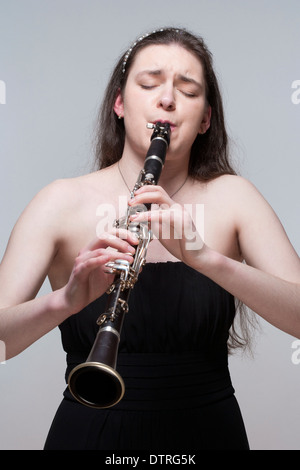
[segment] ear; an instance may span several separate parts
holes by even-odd
[[[211,116],[211,106],[208,105],[202,120],[200,127],[199,134],[205,134],[207,130],[208,130],[210,126]]]
[[[115,101],[114,108],[113,108],[117,116],[120,118],[124,117],[124,105],[122,95],[120,90],[119,88],[117,96]]]

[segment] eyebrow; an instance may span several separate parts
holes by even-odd
[[[201,89],[203,88],[203,85],[199,82],[192,78],[179,74],[178,77],[179,81],[185,82],[186,83],[190,83],[195,85]]]
[[[203,89],[203,84],[192,78],[186,76],[182,74],[178,74],[176,78],[180,81],[185,83],[189,83],[194,85],[201,89]],[[162,70],[158,69],[153,69],[148,70],[145,70],[138,73],[136,77],[139,78],[145,75],[155,76],[159,76],[163,75],[164,72]]]
[[[162,75],[164,73],[160,70],[144,70],[140,72],[139,72],[136,77],[139,78],[145,75],[156,76]]]

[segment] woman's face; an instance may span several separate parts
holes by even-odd
[[[209,128],[211,108],[206,104],[205,89],[205,84],[201,62],[191,53],[182,47],[174,44],[147,46],[137,54],[130,69],[124,92],[117,97],[114,109],[117,114],[123,116],[126,133],[125,144],[125,150],[139,154],[144,157],[150,143],[150,138],[152,131],[146,128],[147,123],[163,122],[168,121],[171,126],[171,142],[167,158],[189,158],[191,147],[198,133],[204,133]]]

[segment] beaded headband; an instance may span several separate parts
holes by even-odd
[[[125,55],[124,58],[124,60],[122,66],[122,73],[125,73],[126,67],[127,62],[130,55],[135,46],[144,39],[149,36],[156,33],[166,31],[174,31],[178,33],[180,32],[180,30],[175,28],[162,28],[160,29],[151,31],[151,32],[145,34],[138,38],[128,50]]]

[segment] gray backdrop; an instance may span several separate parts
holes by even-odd
[[[292,242],[299,254],[299,171],[300,73],[299,60],[300,30],[299,26],[300,0],[179,0],[149,1],[127,0],[0,0],[0,118],[1,172],[0,177],[1,211],[0,255],[4,252],[10,232],[18,216],[37,191],[55,179],[74,176],[90,171],[92,159],[92,138],[96,113],[110,71],[115,61],[139,34],[165,25],[182,26],[203,35],[213,53],[223,93],[229,132],[234,143],[233,151],[243,175],[255,184],[277,212]],[[293,345],[294,338],[261,321],[262,331],[256,335],[255,358],[236,355],[230,359],[232,378],[244,417],[252,449],[300,449],[299,424],[300,342]],[[65,357],[61,347],[59,333],[56,329],[17,357],[0,366],[0,449],[41,449],[64,388]],[[40,294],[48,292],[49,287],[46,281]]]

